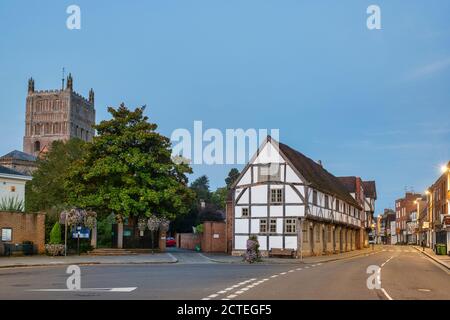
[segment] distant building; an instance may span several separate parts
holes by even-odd
[[[36,156],[32,155],[16,150],[11,152],[0,157],[0,165],[11,169],[19,172],[23,174],[30,175],[36,170],[37,166],[36,160],[37,160]]]
[[[27,181],[31,180],[31,177],[19,172],[3,166],[0,166],[0,204],[7,203],[10,201],[19,202],[24,206],[25,202],[25,185]]]
[[[384,213],[379,216],[379,239],[381,244],[395,244],[397,239],[396,234],[396,214],[393,210],[389,209],[384,209]]]
[[[413,212],[417,212],[416,200],[423,195],[415,193],[410,192],[406,192],[404,197],[396,200],[395,204],[396,218],[396,228],[397,242],[403,243],[407,243],[408,239],[407,235],[408,233],[407,225],[408,221],[411,221],[411,215]]]
[[[339,180],[351,195],[359,204],[364,209],[361,213],[361,232],[359,232],[360,237],[359,242],[362,247],[369,247],[369,236],[374,241],[374,234],[372,234],[375,230],[374,220],[375,202],[377,198],[376,191],[376,186],[374,181],[363,181],[360,177],[352,176],[345,177],[338,177]]]
[[[28,84],[28,93],[26,101],[26,110],[25,133],[23,143],[23,149],[25,153],[37,156],[42,152],[47,151],[53,141],[62,140],[66,140],[76,137],[88,142],[94,137],[94,131],[93,126],[95,122],[94,91],[90,90],[88,100],[73,90],[73,79],[70,73],[67,79],[67,84],[65,89],[55,90],[35,91],[35,83],[33,78],[29,79]]]
[[[431,187],[427,189],[428,210],[431,220],[432,244],[433,249],[436,244],[446,244],[448,253],[450,250],[450,213],[449,209],[450,203],[450,161],[449,161],[443,173]]]

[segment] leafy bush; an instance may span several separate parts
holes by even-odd
[[[62,244],[46,244],[45,247],[46,252],[48,255],[55,256],[63,255],[64,253],[64,247],[66,247]]]
[[[61,236],[61,228],[59,222],[56,222],[53,227],[50,233],[50,242],[48,243],[55,245],[60,244],[62,243]]]
[[[204,225],[202,224],[200,224],[195,227],[195,231],[198,235],[199,234],[204,232]]]
[[[4,198],[0,200],[0,211],[17,212],[23,212],[24,210],[24,202],[17,197],[11,197],[9,198]]]

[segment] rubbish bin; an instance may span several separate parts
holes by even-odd
[[[439,255],[446,255],[446,245],[444,244],[436,244],[436,254]]]
[[[34,249],[33,242],[29,241],[26,241],[22,243],[22,250],[25,256],[26,255],[33,255],[34,251]]]

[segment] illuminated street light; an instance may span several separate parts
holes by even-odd
[[[444,173],[448,171],[450,169],[446,166],[448,165],[442,165],[441,169],[442,173]]]

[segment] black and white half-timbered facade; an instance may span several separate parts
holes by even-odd
[[[323,168],[323,166],[288,146],[276,141],[269,136],[263,143],[244,169],[232,187],[228,212],[232,214],[231,224],[232,254],[239,255],[246,250],[246,242],[250,235],[257,235],[261,251],[265,256],[272,249],[286,249],[295,250],[297,257],[343,252],[359,248],[361,236],[363,208],[349,193],[337,178]]]

